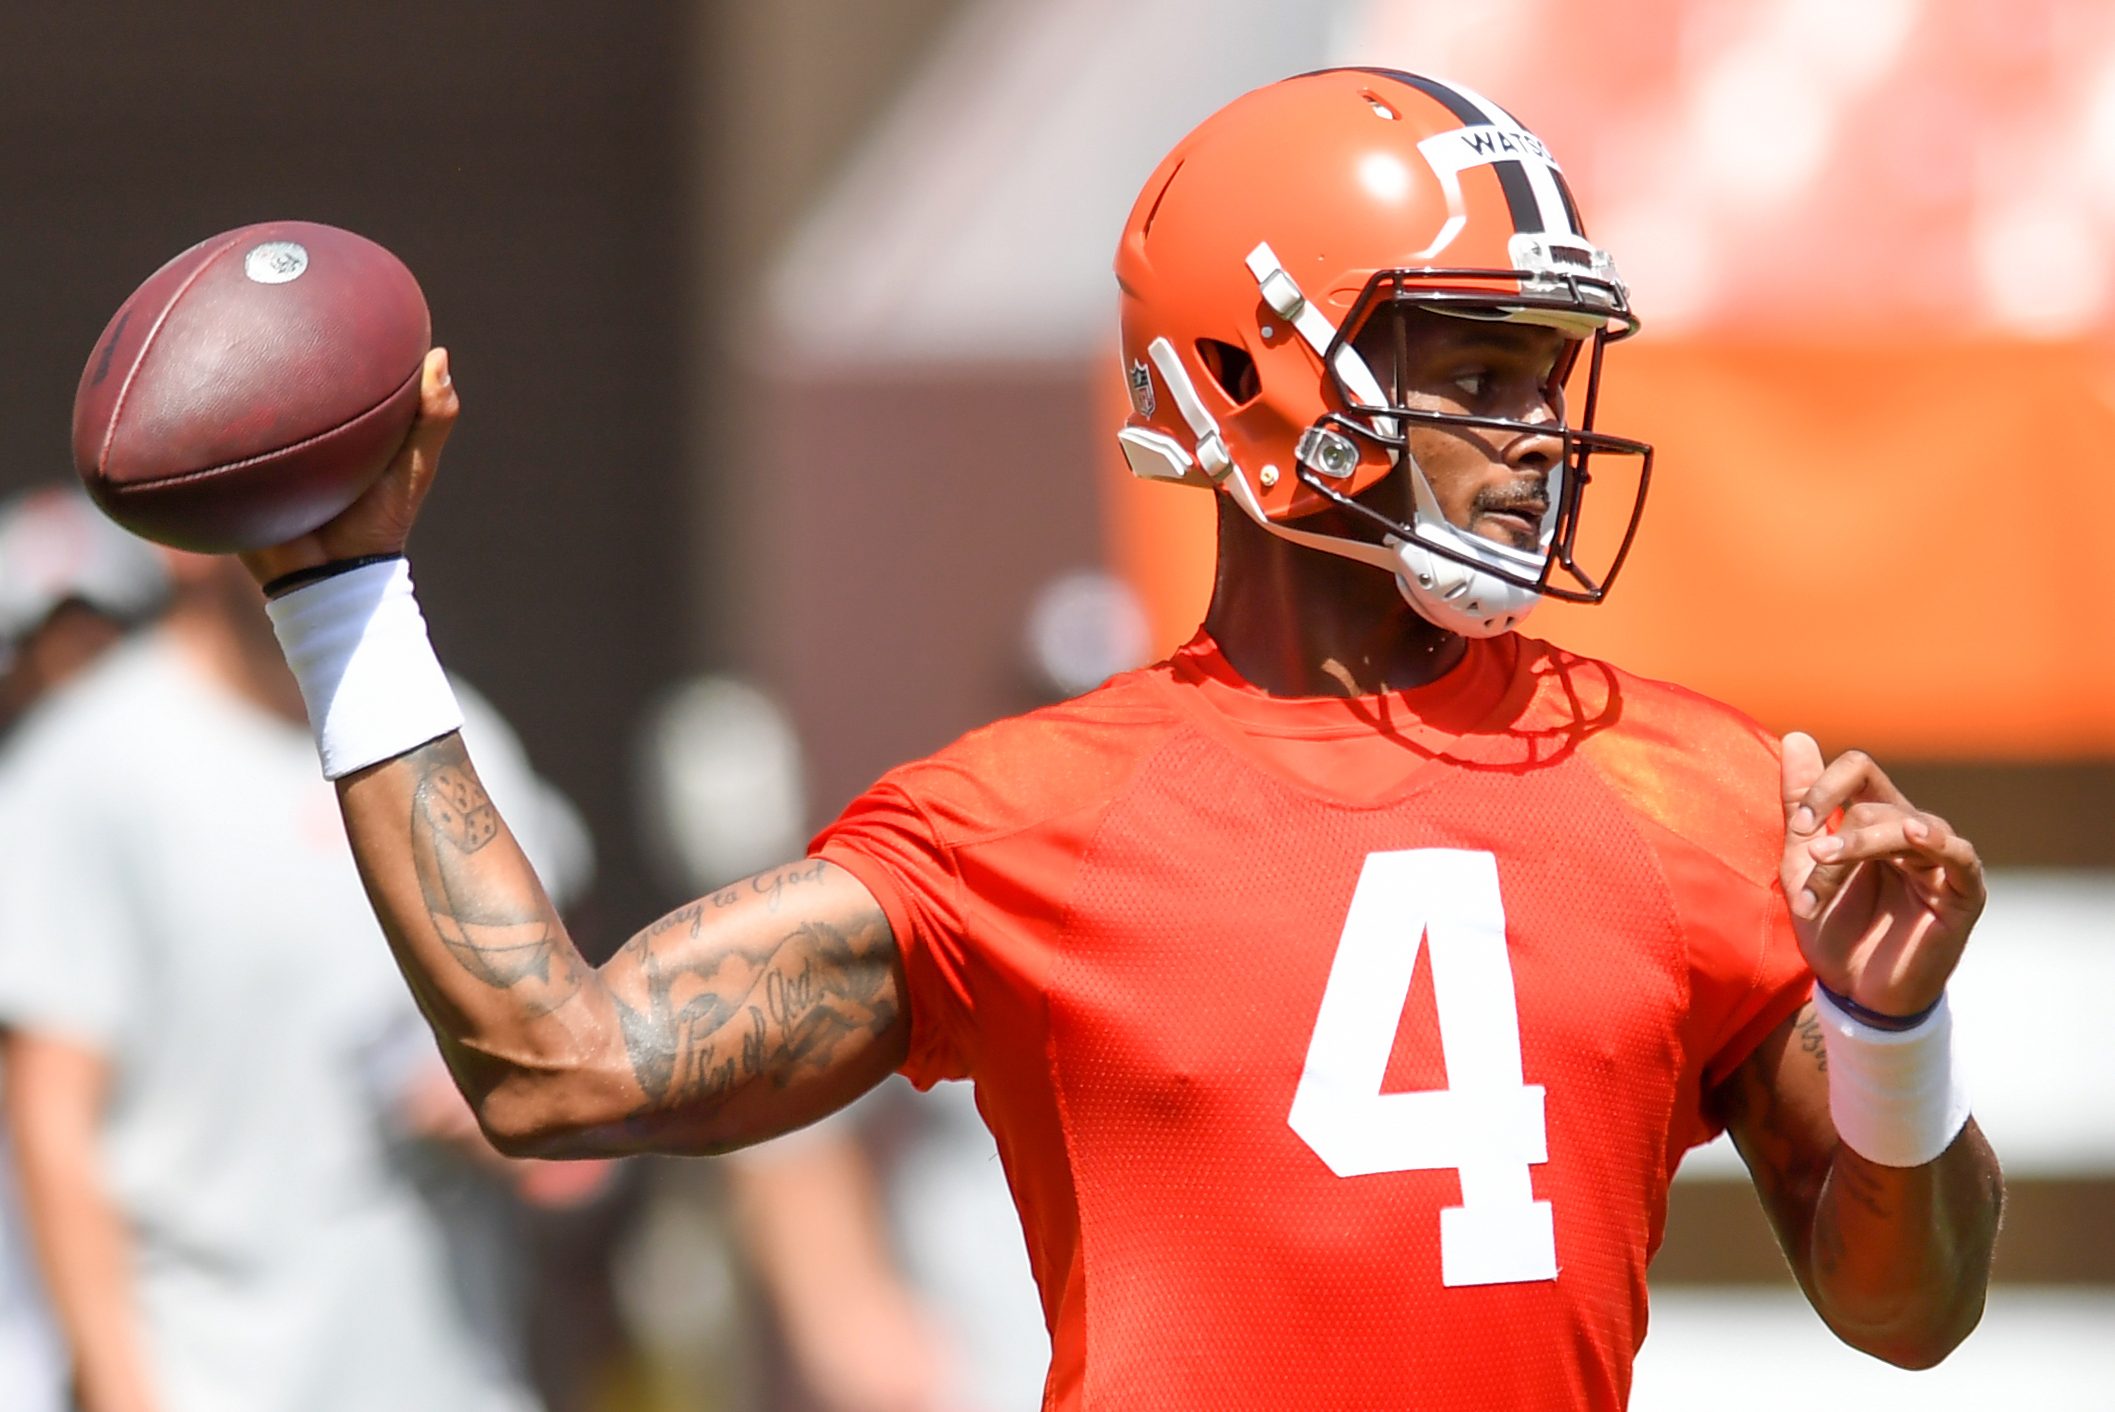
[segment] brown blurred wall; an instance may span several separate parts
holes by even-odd
[[[90,3],[0,8],[0,420],[0,491],[66,474],[70,399],[82,360],[112,308],[160,262],[215,230],[286,215],[359,229],[395,249],[420,276],[466,397],[466,415],[417,543],[418,576],[444,659],[502,705],[541,764],[587,812],[601,848],[603,944],[660,898],[635,844],[628,738],[644,702],[672,674],[704,666],[748,666],[782,630],[770,607],[780,585],[752,581],[753,458],[744,439],[758,395],[730,342],[743,327],[719,293],[749,287],[803,200],[828,175],[957,0],[905,0],[883,7],[819,0],[759,6],[529,1],[501,8],[374,3],[272,12],[223,0],[164,7]]]
[[[585,6],[538,0],[500,7],[415,5],[400,0],[270,11],[229,2],[146,6],[100,3],[0,7],[0,266],[5,268],[0,421],[9,435],[0,474],[9,485],[66,474],[70,399],[83,357],[109,313],[140,279],[177,251],[220,229],[285,215],[349,226],[392,246],[420,277],[465,395],[466,415],[416,545],[417,573],[444,659],[502,706],[544,767],[589,814],[602,849],[605,897],[638,890],[617,727],[678,656],[666,604],[681,602],[681,562],[663,508],[680,495],[682,329],[666,313],[686,278],[682,141],[685,85],[678,9],[645,3]]]
[[[762,287],[774,256],[811,198],[853,154],[859,138],[962,0],[908,0],[880,7],[849,0],[786,0],[770,5],[699,4],[693,42],[699,80],[690,90],[691,145],[698,155],[694,207],[711,215],[693,224],[691,298],[681,311],[691,358],[686,458],[694,470],[687,525],[695,554],[687,568],[697,630],[698,660],[754,673],[765,645],[782,632],[774,613],[779,581],[758,533],[774,502],[763,484],[773,442],[759,403],[768,394],[769,376],[760,358]]]
[[[787,702],[808,748],[812,811],[826,819],[884,768],[934,749],[961,731],[1032,704],[1019,642],[1033,592],[1052,575],[1103,558],[1094,482],[1100,440],[1083,368],[1008,365],[903,368],[856,354],[814,367],[778,355],[763,305],[763,282],[807,202],[846,165],[909,73],[962,10],[965,0],[919,0],[868,7],[845,0],[788,0],[786,4],[714,8],[709,43],[720,79],[699,91],[706,148],[719,154],[720,217],[697,249],[698,417],[693,462],[708,469],[692,542],[716,545],[723,559],[695,566],[707,633],[721,660],[753,673]]]

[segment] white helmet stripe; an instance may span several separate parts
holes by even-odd
[[[1445,107],[1465,126],[1456,132],[1427,137],[1419,144],[1449,193],[1454,218],[1423,255],[1435,254],[1450,242],[1462,219],[1457,182],[1459,172],[1472,165],[1490,165],[1499,179],[1517,232],[1584,236],[1558,173],[1559,167],[1545,145],[1508,112],[1471,89],[1415,74],[1385,69],[1377,70],[1422,92]],[[1477,151],[1470,157],[1445,151],[1456,141],[1466,141]]]
[[[1288,275],[1267,241],[1258,243],[1245,259],[1267,304],[1282,318],[1287,319],[1319,358],[1324,358],[1337,333],[1337,328]],[[1376,377],[1348,341],[1338,352],[1334,368],[1355,399],[1367,407],[1380,407],[1388,404]],[[1385,438],[1396,434],[1394,419],[1376,417],[1373,426]]]
[[[1558,167],[1538,138],[1534,142],[1534,149],[1543,153],[1545,160],[1518,158],[1505,163],[1523,174],[1533,195],[1543,231],[1563,234],[1582,235],[1575,227],[1557,177]],[[1480,112],[1488,125],[1512,132],[1527,133],[1527,129],[1502,108],[1471,89],[1450,81],[1447,86],[1468,106]]]

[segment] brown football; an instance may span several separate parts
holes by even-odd
[[[316,528],[350,505],[385,469],[416,415],[422,361],[431,340],[428,308],[414,276],[390,251],[354,233],[317,223],[284,221],[247,226],[203,241],[161,267],[123,303],[98,340],[77,389],[73,420],[73,460],[89,492],[114,521],[149,539],[200,552],[230,552],[281,543]]]

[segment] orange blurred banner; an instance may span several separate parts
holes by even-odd
[[[1922,345],[1750,345],[1646,339],[1611,353],[1600,426],[1653,441],[1659,451],[1643,530],[1609,602],[1594,608],[1545,603],[1530,626],[1537,635],[1731,702],[1776,729],[1806,728],[1832,749],[1852,745],[1918,758],[2051,758],[2115,755],[2115,363],[2104,344],[1984,340]],[[1142,594],[1159,648],[1181,641],[1199,620],[1210,589],[1212,508],[1205,494],[1132,482],[1111,450],[1108,480],[1111,562]],[[1110,437],[1127,409],[1120,376],[1098,378]]]

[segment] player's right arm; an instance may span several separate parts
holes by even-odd
[[[755,1142],[813,1121],[877,1083],[901,1063],[909,1045],[901,964],[885,914],[861,882],[822,860],[810,859],[763,871],[680,908],[638,932],[599,970],[584,961],[486,792],[458,736],[450,735],[340,781],[340,800],[354,852],[381,924],[461,1087],[494,1145],[513,1155],[573,1156],[648,1151],[710,1153]]]
[[[817,1119],[878,1082],[902,1061],[909,1045],[901,964],[885,914],[862,884],[838,868],[812,859],[765,871],[679,909],[638,933],[599,971],[585,963],[486,791],[455,732],[341,777],[336,784],[350,842],[377,917],[460,1086],[494,1145],[511,1156],[717,1151],[761,1140]],[[390,469],[354,506],[316,532],[243,558],[261,583],[298,570],[401,553],[460,409],[445,351],[434,349],[423,367],[420,414]]]

